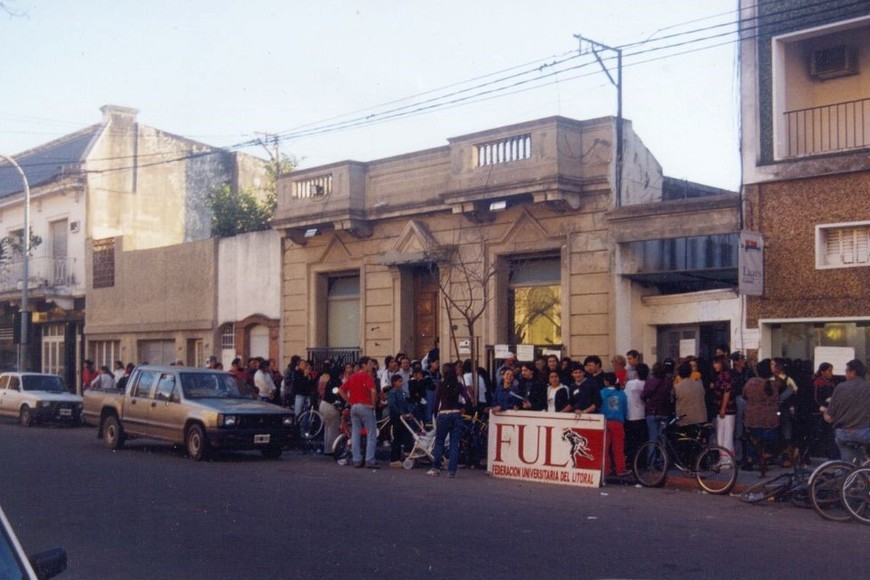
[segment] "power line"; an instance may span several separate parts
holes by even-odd
[[[538,89],[556,77],[580,70],[590,65],[592,61],[566,67],[562,66],[581,56],[573,50],[549,59],[540,59],[421,93],[357,111],[302,125],[290,130],[280,132],[275,137],[275,142],[294,140],[367,126],[463,105],[475,103]],[[625,55],[627,59],[708,42],[740,33],[743,40],[758,37],[760,15],[749,18],[734,20],[623,45],[619,48],[640,48]],[[827,2],[822,1],[800,7],[767,13],[765,27],[779,26],[828,11]],[[224,147],[218,150],[188,153],[179,152],[180,156],[135,166],[141,168],[247,148],[259,144],[260,140],[255,138]],[[641,65],[682,55],[732,44],[734,39],[625,63],[625,67]],[[351,115],[372,111],[421,96],[432,95],[482,80],[477,84],[412,103],[361,116]],[[738,10],[675,25],[658,30],[670,30],[689,24],[735,14]],[[597,71],[555,79],[564,82],[601,73]],[[133,156],[119,156],[91,161],[114,161],[128,159]],[[858,0],[840,9],[867,5],[866,0]],[[133,166],[89,171],[106,172],[128,170]],[[166,155],[166,151],[145,155],[157,157]],[[667,40],[680,40],[669,44],[655,45]],[[512,73],[490,80],[486,80],[505,73]],[[714,32],[705,36],[697,37],[700,33]],[[771,16],[786,17],[771,21]],[[614,57],[606,57],[601,60],[609,60]],[[535,74],[533,78],[523,78]],[[336,120],[351,117],[343,121]]]

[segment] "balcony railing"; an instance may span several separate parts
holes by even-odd
[[[860,148],[870,147],[870,98],[786,112],[784,114],[786,126],[786,157],[814,155]]]
[[[67,258],[31,257],[29,261],[28,268],[29,285],[30,289],[39,288],[57,288],[77,285],[74,270],[75,258]],[[19,258],[0,262],[0,292],[20,291],[22,287],[21,281],[22,277],[23,261]]]

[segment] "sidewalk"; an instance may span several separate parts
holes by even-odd
[[[693,490],[702,491],[695,478],[676,469],[671,469],[663,487],[674,489]],[[747,487],[761,480],[761,473],[757,468],[751,471],[738,470],[738,478],[730,493],[738,493]],[[639,485],[634,475],[629,475],[623,478],[611,477],[606,479],[606,485]],[[782,467],[775,463],[768,466],[764,479],[768,479],[793,470],[792,467]],[[827,460],[827,458],[811,458],[812,464],[808,469],[812,470]]]

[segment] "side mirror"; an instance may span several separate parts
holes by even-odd
[[[30,556],[28,558],[33,569],[40,580],[51,578],[61,573],[67,568],[68,560],[66,551],[62,548],[55,548]]]

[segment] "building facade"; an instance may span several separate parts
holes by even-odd
[[[297,171],[279,180],[278,207],[272,224],[282,235],[282,329],[284,353],[317,356],[387,355],[402,351],[420,359],[439,337],[442,359],[453,359],[497,345],[552,350],[574,357],[610,355],[636,347],[652,360],[669,349],[666,327],[695,332],[691,347],[696,353],[709,346],[698,333],[708,321],[729,337],[739,320],[736,273],[737,194],[666,179],[658,162],[625,120],[622,161],[617,159],[616,120],[611,117],[582,121],[553,117],[449,139],[447,146],[364,163],[349,161]],[[701,294],[709,307],[685,307]]]
[[[870,355],[870,302],[867,298],[870,277],[870,67],[870,2],[826,2],[749,0],[741,2],[742,37],[741,44],[744,191],[746,199],[745,228],[763,233],[765,246],[764,294],[747,300],[747,327],[757,331],[761,357],[781,356],[808,361],[842,363],[854,356],[866,361]]]
[[[31,232],[42,241],[33,247],[30,258],[29,297],[33,320],[30,344],[30,368],[62,374],[70,384],[79,384],[78,373],[84,357],[109,366],[113,360],[128,360],[117,339],[104,338],[86,339],[86,298],[89,291],[114,285],[115,259],[123,251],[155,249],[211,237],[211,214],[205,199],[215,185],[228,184],[236,191],[243,188],[261,189],[265,184],[264,163],[259,159],[193,141],[138,123],[136,109],[107,105],[102,108],[103,122],[14,156],[29,180],[31,191]],[[22,246],[24,196],[22,179],[10,165],[0,165],[0,233],[13,242],[0,260],[0,366],[12,366],[15,354],[15,316],[21,307],[21,254],[14,251]],[[124,248],[114,245],[122,237]]]

